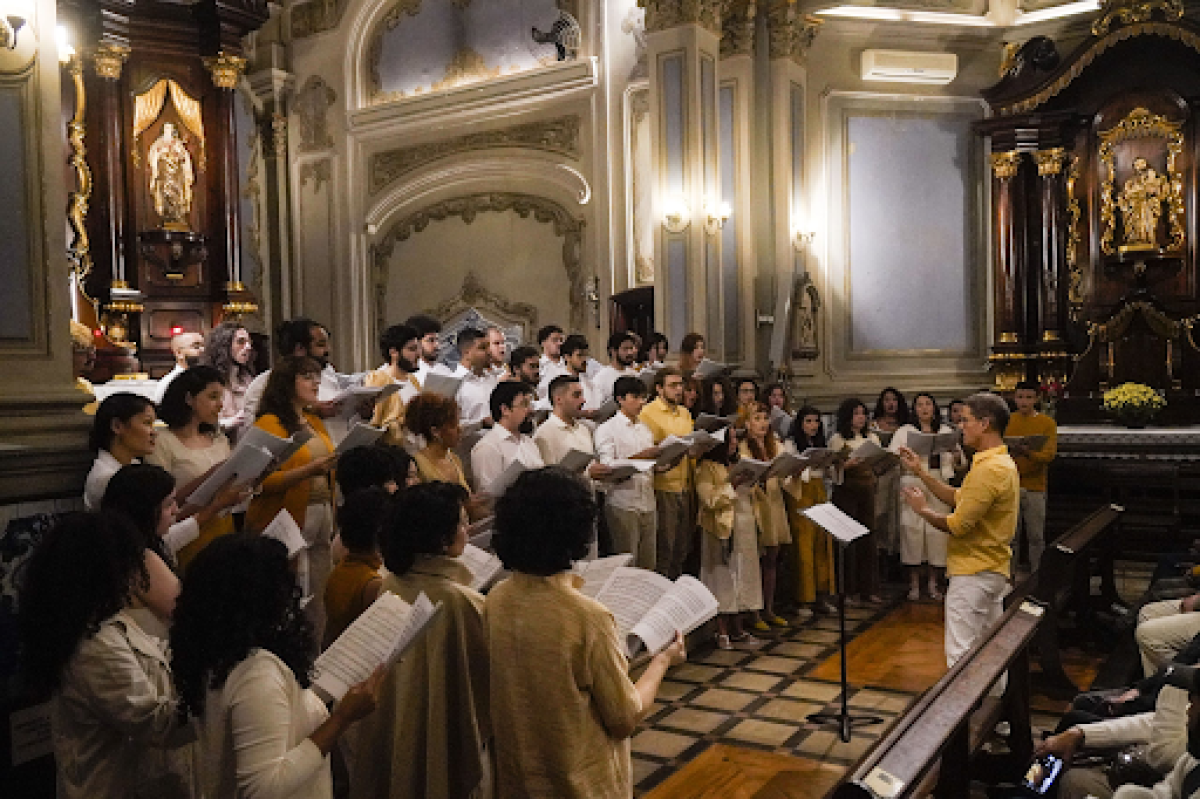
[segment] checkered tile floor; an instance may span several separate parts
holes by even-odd
[[[660,691],[654,708],[632,741],[635,792],[642,796],[716,741],[774,753],[798,755],[841,765],[854,763],[899,714],[903,713],[916,695],[890,691],[851,688],[850,706],[885,718],[882,724],[857,729],[850,743],[842,743],[834,731],[806,721],[809,714],[840,708],[840,689],[837,684],[806,678],[808,671],[837,651],[837,618],[820,618],[786,631],[757,652],[723,651],[706,647],[689,656],[689,662],[670,671]],[[847,609],[848,634],[853,637],[884,616],[894,605],[876,609]]]

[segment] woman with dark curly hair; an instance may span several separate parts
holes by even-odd
[[[841,468],[832,493],[833,504],[860,523],[872,529],[871,533],[858,538],[846,548],[845,586],[841,587],[847,597],[847,604],[853,606],[857,600],[850,598],[858,594],[866,604],[881,605],[879,568],[877,558],[876,520],[875,515],[876,477],[870,465],[852,454],[867,441],[879,445],[879,438],[869,429],[867,406],[858,398],[847,398],[839,405],[836,418],[837,429],[829,442],[829,449],[842,453],[847,458]]]
[[[580,479],[556,467],[524,472],[497,503],[494,542],[496,552],[513,576],[491,589],[484,607],[484,620],[491,660],[490,694],[496,758],[497,796],[551,796],[560,799],[631,796],[633,790],[630,738],[639,722],[650,710],[666,669],[685,660],[683,636],[652,658],[636,685],[628,677],[628,664],[613,615],[606,607],[578,592],[583,580],[570,572],[572,561],[587,554],[598,509],[590,489]]]
[[[255,375],[253,341],[247,329],[239,323],[225,320],[211,330],[205,342],[200,364],[214,367],[223,377],[225,382],[220,418],[222,427],[237,429],[250,422],[243,413],[246,392]]]
[[[300,598],[284,545],[276,540],[246,535],[222,536],[196,556],[185,578],[171,633],[172,662],[183,714],[199,718],[203,759],[201,785],[207,799],[229,799],[248,796],[299,799],[332,799],[332,781],[327,756],[351,724],[373,711],[385,671],[381,668],[367,681],[350,689],[330,712],[310,688],[313,663],[313,631],[300,606]]]
[[[84,504],[88,510],[98,510],[108,482],[122,466],[137,462],[153,453],[157,435],[155,428],[156,415],[154,404],[147,398],[128,392],[118,392],[107,397],[97,408],[89,438],[89,447],[96,456],[85,483]]]
[[[271,371],[259,408],[259,416],[254,426],[280,438],[287,438],[302,430],[312,433],[307,443],[261,482],[260,493],[250,502],[245,521],[248,530],[259,532],[267,527],[281,510],[286,509],[301,529],[307,545],[300,557],[299,572],[308,592],[314,598],[306,608],[316,630],[316,640],[321,641],[325,619],[323,598],[325,583],[332,568],[333,494],[330,475],[336,460],[335,450],[321,417],[312,410],[318,401],[321,366],[316,360],[306,356],[287,356],[279,359]]]
[[[733,416],[737,411],[736,399],[730,380],[723,376],[717,376],[703,381],[704,387],[703,399],[700,404],[700,411],[718,416]]]
[[[198,797],[191,732],[179,715],[167,656],[159,640],[145,632],[132,612],[141,608],[168,624],[175,596],[154,596],[150,586],[159,574],[173,575],[159,557],[146,549],[145,536],[125,516],[109,513],[81,513],[64,516],[36,547],[23,571],[19,605],[23,671],[34,696],[50,695],[54,747],[58,769],[59,796],[69,799],[101,797]]]
[[[154,453],[147,458],[147,462],[163,468],[175,479],[180,495],[185,497],[197,487],[214,467],[226,460],[231,454],[230,442],[219,427],[219,414],[222,406],[225,381],[220,372],[210,366],[195,366],[181,373],[169,384],[159,408],[159,418],[169,426],[157,436]],[[234,532],[233,518],[223,508],[200,526],[197,538],[177,552],[180,568],[186,568],[191,559],[214,539]]]
[[[386,678],[378,712],[358,726],[350,795],[357,797],[446,799],[474,796],[486,773],[484,748],[491,737],[489,702],[489,655],[483,624],[484,597],[470,587],[473,575],[458,559],[467,544],[466,492],[459,485],[434,481],[409,488],[397,495],[395,512],[382,540],[383,558],[389,572],[381,587],[412,603],[423,593],[442,610]]]
[[[425,392],[413,398],[408,406],[404,422],[405,429],[425,442],[425,446],[413,455],[420,482],[442,481],[458,484],[469,490],[462,463],[454,451],[461,438],[460,411],[457,402],[452,398],[437,393]]]

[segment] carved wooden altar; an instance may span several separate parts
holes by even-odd
[[[203,0],[193,3],[147,0],[60,0],[59,12],[77,53],[67,67],[74,81],[64,82],[65,106],[77,109],[70,127],[71,258],[87,298],[95,301],[106,336],[141,357],[141,369],[157,376],[172,367],[169,341],[176,330],[206,332],[224,316],[256,311],[256,302],[241,280],[239,235],[241,229],[234,115],[235,90],[246,61],[241,57],[242,37],[268,20],[267,0]]]
[[[1008,389],[1024,377],[1065,386],[1058,414],[1069,421],[1101,418],[1099,396],[1107,387],[1128,381],[1144,382],[1168,394],[1164,422],[1195,420],[1200,412],[1200,295],[1197,291],[1197,236],[1196,119],[1200,104],[1200,26],[1185,17],[1178,0],[1107,1],[1095,19],[1090,37],[1071,54],[1061,57],[1052,41],[1039,36],[1023,44],[1005,63],[1002,80],[983,94],[994,112],[977,129],[991,140],[993,227],[994,326],[991,359],[997,386]]]

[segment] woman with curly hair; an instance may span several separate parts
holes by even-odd
[[[483,621],[484,597],[470,587],[473,575],[458,559],[467,544],[466,492],[459,485],[436,481],[412,487],[398,494],[392,520],[382,540],[383,558],[389,572],[381,587],[412,603],[423,593],[442,610],[386,678],[378,712],[358,726],[350,795],[367,799],[448,799],[475,795],[487,772],[484,749],[491,736],[489,704],[489,656]]]
[[[227,459],[231,453],[229,440],[219,427],[219,416],[222,405],[225,381],[220,372],[210,366],[195,366],[181,373],[169,384],[159,407],[159,418],[169,426],[157,436],[154,452],[147,458],[147,462],[163,468],[173,477],[180,488],[179,494],[185,497],[198,486],[213,468]],[[216,538],[234,532],[233,518],[227,513],[220,513],[202,524],[197,538],[178,552],[178,563],[184,569],[193,557]]]
[[[225,380],[220,418],[221,427],[238,428],[249,421],[242,417],[246,392],[255,375],[253,342],[251,336],[244,326],[232,321],[224,321],[211,330],[205,343],[201,363],[216,369]]]
[[[145,632],[133,613],[141,608],[165,625],[169,622],[178,587],[162,596],[150,588],[162,575],[175,579],[160,557],[147,549],[145,536],[124,516],[111,513],[81,513],[64,516],[36,547],[23,571],[19,607],[23,673],[34,696],[51,695],[51,718],[60,797],[86,799],[97,797],[151,797],[169,799],[199,796],[191,731],[179,715],[168,658],[159,640]]]
[[[494,549],[513,576],[491,589],[484,607],[484,623],[489,646],[491,710],[495,744],[497,796],[542,796],[560,799],[631,796],[633,789],[630,739],[640,721],[650,712],[666,669],[685,660],[683,637],[652,657],[636,684],[628,677],[628,661],[611,611],[579,591],[583,580],[571,572],[572,561],[587,555],[598,508],[589,487],[580,479],[556,467],[524,472],[496,504]]]
[[[699,410],[713,415],[726,417],[735,415],[737,411],[736,399],[732,385],[727,377],[722,375],[711,378],[704,381],[704,393]]]
[[[88,510],[98,510],[108,482],[122,466],[137,462],[153,453],[157,435],[155,406],[149,399],[129,392],[119,392],[109,396],[98,405],[89,437],[89,446],[96,457],[85,482],[84,505]]]
[[[424,392],[413,398],[409,404],[404,422],[405,429],[414,436],[418,436],[425,442],[425,446],[413,455],[419,479],[422,483],[437,481],[456,483],[469,490],[462,463],[454,451],[461,439],[460,411],[457,402],[452,398],[432,392]]]
[[[203,758],[201,782],[205,798],[228,799],[246,796],[297,799],[332,799],[332,780],[327,756],[351,724],[373,711],[385,672],[381,667],[370,679],[350,689],[331,711],[310,688],[313,663],[313,631],[300,606],[300,597],[283,543],[272,539],[243,535],[220,537],[195,558],[185,578],[171,633],[172,663],[183,715],[199,719]]]
[[[301,529],[307,547],[299,556],[298,570],[309,595],[315,598],[306,606],[316,630],[316,640],[321,641],[325,619],[323,598],[325,583],[332,568],[331,546],[334,526],[332,485],[330,475],[336,460],[335,450],[321,417],[312,410],[318,401],[321,367],[316,360],[306,356],[287,356],[279,359],[271,371],[259,408],[259,416],[253,425],[279,438],[287,438],[303,430],[312,435],[307,442],[261,482],[260,492],[250,503],[245,519],[246,529],[257,532],[267,527],[281,510],[286,509]]]

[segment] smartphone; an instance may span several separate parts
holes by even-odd
[[[1039,795],[1045,795],[1054,783],[1063,768],[1063,761],[1055,755],[1047,754],[1036,759],[1030,764],[1023,781],[1023,786]]]

